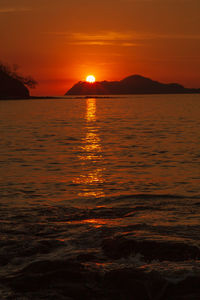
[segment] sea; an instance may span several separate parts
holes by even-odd
[[[0,100],[0,271],[0,299],[18,299],[22,300],[35,299],[79,299],[164,300],[200,299],[200,106],[200,95],[195,94],[179,95],[141,95],[78,97],[59,97],[54,99]]]

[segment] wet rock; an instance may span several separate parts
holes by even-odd
[[[7,257],[5,256],[7,255],[0,255],[0,265],[1,267],[7,265],[9,262],[9,258]]]
[[[62,261],[64,260],[56,261],[50,261],[41,261],[35,262],[26,267],[20,271],[7,278],[0,278],[0,283],[7,286],[13,290],[17,293],[33,293],[36,291],[40,291],[51,290],[55,291],[57,290],[61,291],[65,298],[70,297],[73,299],[91,299],[90,296],[91,290],[87,286],[87,280],[92,281],[95,276],[92,277],[93,274],[87,274],[84,267],[80,264],[76,262],[72,261]]]
[[[106,289],[109,293],[109,299],[139,299],[139,297],[142,299],[148,299],[148,295],[147,291],[145,287],[145,282],[146,276],[143,274],[134,270],[130,270],[124,269],[122,270],[118,270],[112,271],[107,274],[106,275],[104,281],[104,289]]]
[[[80,262],[94,261],[97,260],[97,256],[95,254],[97,253],[84,253],[86,254],[81,254],[77,256],[77,260]]]
[[[82,264],[76,261],[63,260],[51,261],[46,260],[32,263],[18,272],[6,278],[0,278],[0,284],[10,289],[16,297],[15,299],[48,299],[99,300],[170,300],[183,300],[187,299],[195,300],[199,299],[200,291],[200,277],[191,276],[177,283],[170,282],[157,272],[146,272],[141,269],[133,268],[127,268],[111,270],[104,273],[97,269],[95,271],[88,267],[83,266]]]
[[[134,269],[120,269],[122,270],[117,270],[107,273],[104,279],[104,289],[106,292],[109,299],[146,300],[186,300],[186,299],[195,300],[199,299],[200,291],[200,286],[199,284],[200,280],[200,276],[192,276],[187,278],[183,280],[178,283],[173,283],[162,277],[159,273],[155,272],[145,273],[140,270]]]
[[[29,244],[25,243],[24,247],[21,249],[20,250],[18,254],[22,256],[31,256],[37,254],[45,254],[49,253],[55,249],[56,249],[65,245],[61,242],[57,240],[50,240],[46,239],[48,240],[40,240],[36,242],[32,242],[32,240]]]
[[[106,289],[110,291],[110,299],[136,299],[134,300],[161,299],[164,295],[168,285],[167,280],[163,278],[156,272],[146,273],[140,270],[132,268],[128,269],[115,270],[110,272],[105,276],[105,285]]]
[[[156,259],[162,261],[182,261],[192,259],[200,259],[200,249],[197,247],[192,245],[188,245],[184,243],[174,242],[159,241],[143,240],[139,240],[133,239],[129,240],[124,238],[117,238],[115,239],[107,239],[103,241],[102,246],[103,251],[106,256],[113,259],[117,259],[130,256],[132,254],[140,253],[146,261],[150,261]]]
[[[168,288],[165,295],[165,299],[178,300],[195,300],[200,299],[200,276],[190,276],[188,277],[176,284],[171,283]]]

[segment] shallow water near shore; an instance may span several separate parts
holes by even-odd
[[[191,299],[195,299],[200,294],[196,282],[200,277],[200,153],[200,100],[199,95],[143,95],[131,96],[86,98],[66,97],[62,99],[4,101],[0,101],[0,199],[0,229],[1,233],[0,248],[0,299],[35,299],[132,299],[132,292],[137,299],[170,299]],[[138,279],[141,285],[134,284]]]

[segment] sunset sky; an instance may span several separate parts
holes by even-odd
[[[16,64],[20,66],[19,71],[25,75],[31,75],[39,84],[32,94],[39,95],[62,95],[76,82],[84,79],[89,74],[94,74],[97,80],[119,80],[131,74],[139,74],[162,82],[178,82],[188,87],[200,87],[200,0],[76,0],[0,0],[0,35],[1,39],[0,54],[0,60],[11,65]]]

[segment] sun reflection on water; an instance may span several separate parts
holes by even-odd
[[[83,155],[79,158],[82,160],[92,160],[101,158],[101,151],[102,151],[100,143],[100,139],[97,133],[98,132],[93,132],[89,131],[86,133],[85,142],[82,148],[84,150],[85,150],[86,155]]]
[[[86,121],[89,122],[95,122],[96,120],[96,98],[87,98],[86,101]]]
[[[85,115],[86,125],[86,135],[82,140],[81,153],[78,158],[82,163],[82,173],[72,181],[76,184],[81,185],[81,191],[79,192],[79,196],[86,197],[93,197],[97,198],[105,196],[103,190],[102,186],[105,181],[103,173],[106,168],[102,167],[103,161],[101,141],[99,136],[98,127],[96,123],[97,118],[96,117],[96,98],[86,98],[86,111]]]
[[[87,224],[93,227],[98,228],[99,228],[105,225],[110,226],[110,227],[115,226],[119,224],[119,221],[118,220],[108,219],[99,218],[95,219],[87,219],[79,220],[67,221],[67,223],[72,224]]]

